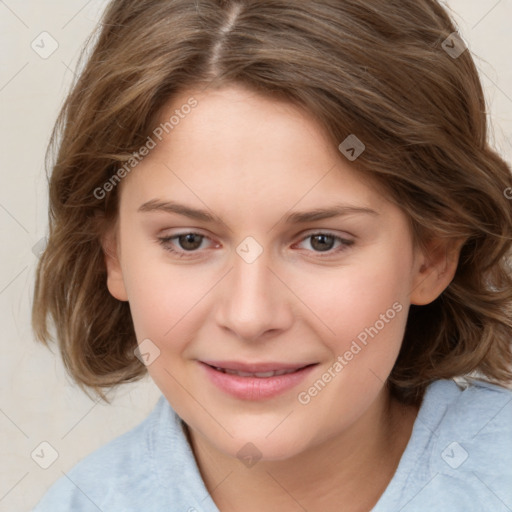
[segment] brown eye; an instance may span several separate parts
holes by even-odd
[[[342,238],[341,237],[328,232],[316,232],[318,233],[313,233],[303,238],[299,245],[304,246],[301,248],[306,249],[310,252],[316,253],[320,257],[326,257],[340,253],[354,244],[354,240],[350,240]]]
[[[311,240],[311,245],[315,250],[322,251],[326,251],[330,250],[334,247],[335,241],[335,237],[330,235],[322,234],[310,236]]]
[[[202,247],[205,240],[209,240],[207,236],[197,233],[189,232],[166,237],[158,238],[157,241],[168,251],[174,255],[181,258],[190,257],[195,257],[200,255],[206,247]]]
[[[187,233],[189,234],[180,235],[177,237],[180,247],[184,250],[189,251],[193,251],[199,248],[204,238],[203,236],[195,233]]]

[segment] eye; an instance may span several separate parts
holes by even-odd
[[[168,251],[180,257],[188,257],[187,253],[192,254],[198,251],[204,241],[209,239],[204,235],[193,232],[189,232],[185,233],[182,233],[167,237],[162,237],[158,238],[158,242]]]
[[[354,240],[349,240],[327,232],[319,232],[317,233],[310,234],[301,241],[302,244],[307,241],[308,241],[314,252],[321,253],[329,253],[328,255],[336,254],[344,250],[348,247],[354,244]],[[335,248],[336,243],[338,243],[337,247]]]

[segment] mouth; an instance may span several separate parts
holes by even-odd
[[[262,363],[246,363],[230,361],[226,362],[204,361],[203,363],[220,372],[243,377],[250,377],[265,378],[283,375],[296,372],[317,363],[299,363],[295,364],[274,362]]]
[[[298,363],[294,364],[274,362],[264,363],[245,363],[230,361],[198,361],[204,369],[211,382],[224,392],[243,400],[260,400],[274,397],[291,389],[303,380],[319,363]]]
[[[263,372],[256,372],[252,373],[218,367],[212,367],[216,370],[228,374],[233,375],[237,375],[241,377],[248,377],[265,378],[283,375],[293,373],[298,370],[279,370]]]

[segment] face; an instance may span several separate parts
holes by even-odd
[[[148,358],[148,372],[178,414],[192,430],[218,450],[233,457],[247,443],[253,443],[267,460],[286,459],[353,428],[381,395],[401,346],[409,304],[421,288],[424,259],[413,247],[407,217],[372,184],[356,172],[314,119],[294,106],[260,96],[237,86],[193,95],[198,103],[163,139],[121,183],[119,216],[115,237],[117,259],[108,259],[108,288],[117,299],[129,301],[137,338]],[[191,92],[173,99],[161,116],[166,120],[190,98]]]

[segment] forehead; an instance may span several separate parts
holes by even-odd
[[[260,150],[278,145],[285,151],[293,140],[309,141],[301,156],[306,158],[312,147],[322,147],[331,154],[333,158],[339,156],[324,127],[308,112],[294,103],[270,96],[263,96],[243,86],[231,85],[218,89],[192,89],[175,96],[161,109],[156,124],[163,129],[164,144],[158,145],[172,147],[175,152],[184,147],[196,144],[200,145],[202,152],[216,147],[216,142],[223,141],[222,153],[234,157],[235,153],[249,152],[254,149]],[[188,103],[195,103],[194,108],[189,108]]]
[[[384,198],[375,189],[375,183],[356,171],[332,143],[323,126],[304,110],[290,103],[263,96],[244,88],[228,87],[220,90],[189,90],[175,97],[160,111],[159,126],[165,131],[159,138],[153,135],[156,145],[130,175],[128,181],[133,182],[130,195],[141,202],[168,197],[185,197],[197,204],[207,199],[224,208],[233,207],[242,215],[244,211],[255,212],[278,206],[286,211],[298,203],[305,208],[328,202],[358,202],[379,206]],[[196,105],[192,108],[183,108],[191,103],[192,97]]]

